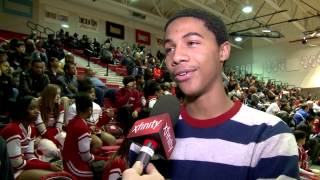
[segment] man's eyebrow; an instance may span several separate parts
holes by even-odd
[[[202,38],[204,38],[202,35],[196,32],[190,32],[186,34],[182,37],[185,38],[191,36],[198,36]]]
[[[171,42],[173,41],[170,39],[165,39],[164,44]]]
[[[202,38],[204,38],[202,35],[196,32],[190,32],[182,36],[182,38],[186,38],[190,36],[198,36]],[[164,44],[172,42],[172,40],[170,39],[165,39]]]

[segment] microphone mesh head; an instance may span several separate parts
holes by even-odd
[[[150,116],[154,116],[162,114],[167,113],[169,114],[172,121],[172,125],[175,126],[180,114],[180,104],[178,98],[172,95],[162,95],[157,101],[152,109],[150,113]]]

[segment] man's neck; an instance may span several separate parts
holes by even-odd
[[[201,96],[197,97],[190,97],[186,99],[186,108],[190,116],[194,117],[196,119],[210,119],[218,116],[226,112],[232,107],[233,103],[228,97],[225,92],[223,88],[216,87],[218,88],[214,91],[209,92]]]
[[[85,113],[79,113],[78,116],[82,119],[86,121],[87,117],[88,118],[90,117]]]

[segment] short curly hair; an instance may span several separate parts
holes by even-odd
[[[216,36],[216,41],[219,46],[223,43],[227,41],[228,41],[229,37],[226,26],[222,20],[218,17],[206,11],[198,9],[191,9],[187,8],[189,9],[184,9],[180,11],[179,11],[169,19],[165,26],[164,31],[166,31],[168,26],[175,20],[179,18],[186,17],[192,17],[203,21],[205,25],[208,29],[210,31]]]

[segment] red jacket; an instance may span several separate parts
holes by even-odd
[[[126,88],[122,88],[116,92],[116,103],[117,108],[120,108],[126,105],[132,105],[134,109],[135,110],[139,112],[140,112],[141,108],[141,95],[139,91],[135,89],[130,91]]]
[[[156,67],[153,69],[153,78],[155,79],[159,79],[161,77],[162,73],[160,68]]]

